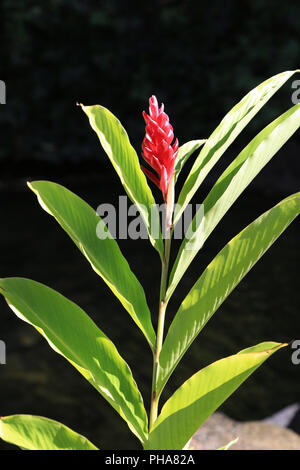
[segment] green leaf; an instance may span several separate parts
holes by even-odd
[[[121,252],[116,241],[112,238],[100,239],[97,235],[97,230],[101,227],[101,233],[107,230],[102,220],[88,204],[69,190],[55,183],[44,181],[28,182],[29,188],[37,195],[39,203],[48,213],[54,217],[71,238],[90,263],[95,272],[100,275],[128,312],[144,334],[151,348],[154,349],[155,339],[155,333],[152,325],[151,316],[146,300],[144,291]]]
[[[186,381],[171,397],[164,405],[160,414],[155,422],[146,445],[146,449],[153,450],[181,450],[188,441],[209,416],[249,377],[262,363],[276,351],[287,344],[275,343],[262,343],[248,350],[244,350],[240,353],[217,361],[199,371]]]
[[[147,417],[144,407],[142,398],[128,366],[119,354],[114,345],[81,308],[54,290],[44,285],[28,279],[18,278],[0,279],[0,289],[8,304],[17,316],[35,327],[39,333],[45,337],[51,347],[58,353],[65,357],[101,394],[126,421],[134,434],[144,443],[147,435]]]
[[[88,439],[72,430],[68,427],[56,421],[44,417],[29,415],[13,415],[0,418],[0,438],[25,450],[99,450]]]
[[[176,159],[175,166],[175,182],[177,181],[179,174],[181,171],[184,165],[191,155],[207,141],[203,139],[201,140],[193,140],[186,143],[179,147],[178,155]]]
[[[220,177],[204,201],[204,217],[199,217],[195,216],[182,243],[170,276],[170,286],[168,290],[167,297],[169,298],[182,276],[197,253],[213,230],[232,205],[260,171],[271,159],[300,126],[300,105],[298,104],[280,116],[261,131],[244,149]]]
[[[260,216],[230,241],[218,254],[208,266],[194,285],[182,303],[169,329],[160,354],[158,378],[158,388],[160,393],[178,363],[184,354],[208,321],[238,284],[289,225],[300,213],[300,193],[296,193],[283,200],[278,204]]]
[[[283,84],[298,70],[287,71],[274,76],[263,82],[251,91],[236,105],[227,113],[219,125],[211,135],[202,149],[191,170],[180,193],[177,203],[176,211],[174,215],[174,225],[177,223],[184,210],[210,171],[230,145],[245,127],[257,113]]]
[[[159,215],[152,193],[145,176],[140,167],[139,160],[135,150],[130,143],[127,133],[118,119],[107,109],[100,105],[88,106],[80,105],[88,117],[91,126],[96,133],[102,146],[109,158],[119,176],[124,188],[132,202],[136,205],[146,226],[149,236],[151,242],[160,255],[161,259],[163,258],[163,242],[161,237]]]

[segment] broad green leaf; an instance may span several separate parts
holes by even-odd
[[[188,379],[171,397],[164,405],[149,435],[149,439],[146,443],[146,449],[153,450],[181,450],[188,441],[209,416],[273,353],[287,344],[283,343],[270,343],[262,343],[253,348],[215,362],[204,368]]]
[[[228,210],[246,188],[261,170],[271,159],[300,126],[300,103],[280,116],[261,131],[244,149],[220,177],[204,201],[204,217],[200,217],[197,221],[197,213],[190,225],[186,236],[181,245],[180,249],[170,276],[170,286],[166,297],[170,297],[176,286],[189,265],[210,234]]]
[[[100,105],[88,106],[80,105],[88,117],[91,126],[96,133],[102,146],[109,158],[119,176],[124,188],[132,202],[136,205],[146,226],[149,236],[151,242],[158,252],[161,258],[163,257],[163,243],[160,231],[159,213],[156,206],[152,193],[145,176],[140,167],[139,160],[137,155],[129,140],[127,133],[118,119],[107,109]]]
[[[230,145],[245,127],[257,113],[283,84],[298,70],[287,71],[274,76],[263,82],[251,91],[236,105],[228,112],[215,130],[208,139],[195,162],[180,193],[177,203],[176,211],[174,215],[174,225],[177,223],[185,208],[192,198],[210,171]]]
[[[194,285],[182,303],[170,326],[161,351],[159,364],[158,387],[160,393],[178,363],[191,344],[208,321],[238,284],[289,225],[300,213],[300,193],[296,193],[283,200],[278,204],[263,214],[249,225],[229,242],[225,246],[208,266]]]
[[[57,292],[44,285],[28,279],[20,278],[7,278],[0,280],[0,291],[15,314],[20,318],[35,327],[39,333],[45,337],[51,347],[58,353],[65,357],[101,394],[126,421],[134,434],[143,442],[147,435],[147,417],[142,398],[128,366],[119,354],[115,346],[80,307]]]
[[[131,270],[120,250],[116,241],[112,238],[99,239],[97,232],[101,227],[101,233],[108,230],[102,220],[88,204],[72,192],[62,186],[55,183],[42,181],[27,183],[31,190],[37,195],[39,203],[48,213],[54,217],[71,238],[90,263],[95,272],[100,275],[120,301],[144,334],[153,350],[155,342],[155,333],[152,325],[151,316],[146,300],[143,288]]]
[[[14,444],[25,450],[99,450],[88,439],[72,430],[68,427],[56,421],[44,417],[29,415],[13,415],[0,418],[0,438],[9,443]]]
[[[179,147],[178,155],[176,159],[175,168],[175,182],[177,181],[179,174],[181,171],[184,165],[191,155],[207,141],[203,139],[201,140],[193,140],[186,143]]]

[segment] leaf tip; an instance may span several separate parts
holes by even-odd
[[[273,354],[271,353],[275,352],[280,349],[289,345],[289,343],[285,342],[281,343],[279,343],[273,347],[270,348],[265,351],[268,354]]]
[[[34,186],[34,182],[30,181],[26,181],[28,182],[26,183],[29,189],[35,194],[37,194],[36,189]]]
[[[80,107],[82,110],[83,111],[84,111],[86,115],[88,115],[88,111],[86,110],[90,107],[88,106],[87,106],[81,103],[77,102],[76,105]]]

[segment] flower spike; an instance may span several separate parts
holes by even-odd
[[[165,201],[166,201],[170,183],[173,181],[175,162],[178,152],[178,139],[171,145],[174,138],[173,128],[169,122],[169,117],[164,111],[164,104],[159,109],[157,98],[153,95],[149,100],[149,115],[143,110],[143,115],[146,125],[146,134],[142,146],[144,160],[148,163],[157,174],[157,176],[144,167],[141,167],[146,176],[158,186],[161,190]]]

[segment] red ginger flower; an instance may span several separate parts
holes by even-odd
[[[156,97],[152,96],[149,100],[149,115],[143,110],[143,114],[146,124],[146,134],[142,145],[143,153],[143,157],[148,164],[154,169],[158,176],[156,176],[150,171],[144,167],[141,167],[146,176],[156,184],[161,190],[165,201],[166,201],[170,182],[171,182],[174,174],[175,161],[178,154],[178,138],[172,146],[171,143],[174,138],[173,128],[170,124],[168,115],[164,111],[164,104],[159,109]]]

